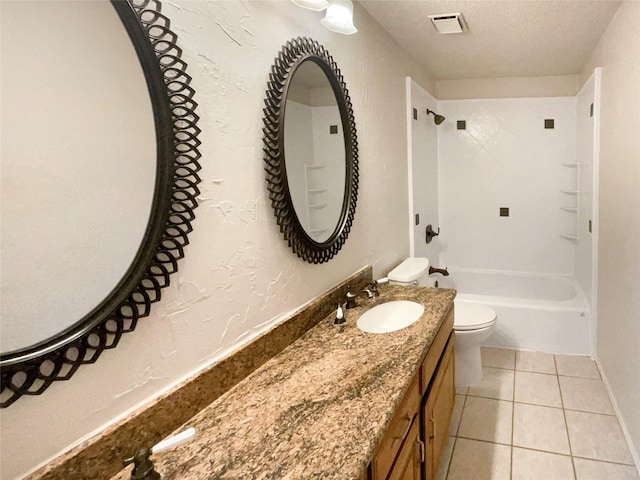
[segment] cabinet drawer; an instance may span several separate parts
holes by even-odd
[[[415,375],[413,380],[389,426],[382,440],[371,466],[372,480],[382,480],[386,478],[400,449],[408,438],[412,424],[416,418],[419,411],[421,397],[419,375]]]

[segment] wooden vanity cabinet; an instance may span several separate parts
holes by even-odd
[[[380,444],[368,469],[362,476],[362,480],[432,480],[437,470],[440,456],[446,440],[455,397],[454,372],[453,306],[434,340],[426,356],[414,377]]]

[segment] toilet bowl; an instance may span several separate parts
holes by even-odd
[[[455,302],[454,311],[454,330],[456,335],[455,356],[455,380],[456,386],[465,386],[475,384],[482,379],[481,345],[491,334],[497,320],[496,312],[488,306],[464,302]]]
[[[489,337],[492,332],[497,320],[496,312],[488,306],[464,302],[455,302],[454,313],[454,329],[456,337],[455,352],[455,386],[465,386],[479,382],[482,378],[482,367],[480,345]],[[425,258],[415,257],[406,259],[388,274],[389,282],[395,284],[428,286],[429,260]]]

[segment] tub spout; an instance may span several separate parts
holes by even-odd
[[[443,269],[431,267],[429,267],[429,275],[433,274],[434,273],[438,273],[444,276],[448,276],[450,274],[449,273],[446,267]]]

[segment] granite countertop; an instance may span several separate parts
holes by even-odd
[[[286,479],[297,480],[314,478],[344,480],[357,480],[371,458],[422,359],[428,350],[455,297],[455,290],[385,285],[380,288],[380,296],[373,301],[359,296],[357,309],[345,310],[346,322],[341,330],[333,324],[334,315],[328,316],[284,350],[196,415],[179,430],[195,426],[196,439],[173,450],[153,456],[155,467],[165,480],[228,479]],[[425,311],[420,320],[405,329],[385,334],[362,333],[355,324],[359,315],[373,306],[386,301],[402,299],[419,301],[425,305]],[[127,480],[132,467],[126,467],[113,480]]]

